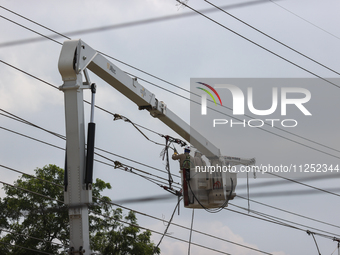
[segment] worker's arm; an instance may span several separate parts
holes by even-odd
[[[182,154],[177,154],[176,152],[172,155],[172,159],[175,160],[176,160],[180,159]]]

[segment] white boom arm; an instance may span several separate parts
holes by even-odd
[[[180,118],[170,110],[169,110],[164,102],[158,100],[155,95],[138,83],[137,80],[129,76],[103,56],[82,41],[80,40],[72,40],[70,41],[65,41],[61,53],[59,63],[59,69],[64,81],[68,79],[75,79],[75,77],[87,68],[93,72],[132,101],[137,104],[140,110],[145,109],[149,111],[152,116],[159,119],[178,134],[209,158],[220,157],[220,150],[217,148]],[[74,66],[69,66],[74,64]]]
[[[158,100],[155,95],[139,84],[137,80],[129,76],[104,57],[81,40],[64,41],[59,60],[58,68],[64,82],[60,89],[64,92],[66,124],[66,135],[67,141],[66,146],[67,162],[65,170],[65,203],[69,205],[70,233],[70,254],[91,254],[88,230],[89,229],[87,204],[92,203],[92,176],[85,170],[85,143],[83,97],[83,89],[90,88],[92,84],[84,83],[82,73],[89,69],[132,101],[137,104],[140,110],[145,109],[149,111],[152,116],[159,119],[210,159],[213,166],[221,163],[225,165],[248,164],[252,163],[254,159],[244,159],[221,156],[220,150],[170,110],[167,107],[165,103]],[[233,199],[236,185],[236,174],[232,173],[214,174],[208,181],[204,173],[202,178],[188,179],[188,183],[192,182],[193,188],[202,189],[197,194],[201,199],[203,204],[210,207],[226,206],[225,200]],[[202,208],[201,203],[193,202],[186,206]],[[182,185],[188,185],[185,180]]]

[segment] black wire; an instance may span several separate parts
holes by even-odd
[[[272,219],[277,220],[275,221],[287,222],[291,224],[316,230],[320,232],[321,232],[335,236],[339,236],[340,238],[340,235],[330,232],[322,230],[317,228],[311,227],[298,223],[288,220],[280,218],[275,216],[269,215],[265,213],[259,212],[255,210],[251,210],[249,211],[257,215]],[[233,206],[240,209],[247,211],[247,208],[246,208],[229,203],[229,205]]]
[[[18,116],[8,112],[0,108],[0,111],[6,112],[6,113],[11,115],[12,116],[8,116],[0,113],[0,115],[11,118],[12,119],[37,128],[49,133],[66,141],[66,137],[58,133],[42,128],[42,127],[32,123]],[[115,156],[119,157],[132,162],[135,163],[139,164],[152,169],[165,173],[167,173],[166,171],[158,169],[154,167],[144,164],[140,162],[136,161],[130,159],[100,148],[96,147],[95,148],[95,149],[109,154]],[[10,132],[16,133],[23,136],[34,140],[35,138],[30,137],[13,131],[5,128],[2,128]],[[64,148],[60,147],[47,143],[45,144],[55,147],[59,149],[63,149],[64,151]],[[46,143],[40,140],[36,139],[37,140],[35,141]],[[175,176],[179,178],[181,177],[178,175],[173,175]]]
[[[25,247],[9,243],[7,243],[0,241],[0,243],[5,244],[3,245],[8,245],[20,248],[27,250],[28,250],[44,254],[53,255],[54,255],[54,254],[41,251]]]
[[[180,198],[177,203],[175,207],[171,216],[171,217],[167,223],[168,223],[166,228],[160,240],[156,246],[154,250],[154,251],[158,248],[162,241],[164,237],[167,233],[168,229],[169,228],[172,221],[175,213],[177,209],[177,208],[179,205],[182,198]]]
[[[317,151],[326,155],[340,159],[340,157],[331,154],[315,148],[296,141],[273,132],[262,128],[258,128],[261,130],[266,132],[284,139],[300,145],[313,150]],[[47,84],[57,89],[58,89],[58,87],[53,85],[34,76],[26,72],[7,63],[1,60],[0,61],[1,62],[17,70],[22,72]],[[216,112],[235,119],[239,120],[241,119],[235,118],[235,117],[222,112],[210,107],[207,107],[210,109]],[[185,97],[178,94],[179,96],[184,98],[197,104],[199,104],[199,103]],[[332,148],[325,145],[322,145],[323,146],[334,150],[336,150]],[[308,140],[312,142],[311,140],[295,135],[297,136],[304,139]],[[91,104],[88,101],[84,100],[84,102]],[[314,143],[321,145],[320,143],[314,142]],[[97,107],[102,110],[104,109],[99,107]],[[109,113],[113,115],[114,114],[110,112]],[[177,94],[173,92],[172,91],[171,93]],[[158,87],[160,86],[156,85],[154,85]],[[286,131],[284,131],[288,133],[290,132]],[[105,112],[108,112],[106,109]],[[151,84],[153,83],[147,82]],[[290,133],[294,135],[296,134]]]
[[[53,39],[38,32],[23,25],[12,20],[1,15],[0,16],[0,17],[19,26],[28,30],[41,36],[45,38],[61,45],[63,44],[61,43],[60,42]]]
[[[317,242],[314,236],[314,233],[308,230],[309,231],[306,231],[308,235],[312,235],[313,238],[317,249],[319,255],[321,255]]]
[[[240,244],[218,237],[202,232],[198,231],[193,229],[193,233],[194,232],[207,236],[223,241],[245,248],[260,252],[266,254],[271,254],[260,250],[259,250]],[[165,221],[161,219],[154,216],[149,215],[132,209],[125,207],[116,203],[114,203],[111,201],[104,200],[100,198],[96,197],[93,198],[95,198],[105,203],[106,203],[123,208],[124,209],[132,211],[141,215],[146,216],[163,222]],[[181,227],[181,228],[185,229],[190,230],[190,228],[174,223],[171,223],[175,226]],[[13,187],[17,187],[18,186],[14,186],[7,183],[4,183]],[[6,167],[4,167],[10,170],[12,170],[12,168]],[[27,192],[32,192],[28,190],[27,190]],[[265,220],[271,222],[273,221],[267,220]],[[328,238],[330,238],[327,236],[323,236]],[[56,184],[54,185],[61,186],[57,184]],[[244,214],[240,212],[239,212],[237,213]],[[254,216],[249,215],[253,218]],[[34,176],[32,176],[35,178],[38,178]],[[42,181],[46,181],[48,180],[44,180]],[[282,225],[284,224],[280,224],[278,225]],[[273,223],[277,223],[277,220],[276,222]],[[259,218],[259,219],[263,219],[261,218]],[[229,210],[231,209],[226,209]],[[256,218],[257,218],[259,217],[255,217]]]
[[[38,139],[34,138],[30,136],[25,135],[18,132],[16,132],[0,126],[0,128],[18,135],[31,139],[35,141],[40,142],[45,144],[65,151],[65,148],[54,145]],[[132,172],[130,173],[132,173],[140,176],[150,181],[151,181],[152,178],[137,174],[138,173]],[[149,173],[133,167],[127,166],[129,167],[134,169],[137,171],[149,174],[150,175],[155,176]],[[96,159],[94,159],[94,161],[114,167],[114,166],[98,160]],[[107,159],[107,160],[112,161],[112,160],[100,154],[96,153],[95,154],[97,155]],[[156,176],[158,178],[163,179],[162,177]],[[166,184],[166,183],[159,181],[160,182],[164,184]],[[181,185],[180,184],[176,182],[175,184]],[[128,165],[124,165],[126,166]]]
[[[152,18],[134,21],[111,25],[98,27],[87,29],[65,32],[63,34],[49,28],[39,23],[27,18],[26,17],[4,7],[0,6],[2,8],[14,14],[46,29],[58,35],[50,35],[47,37],[55,38],[59,37],[63,37],[67,39],[71,39],[69,36],[92,33],[106,31],[114,29],[125,28],[138,25],[150,24],[155,22],[171,20],[181,18],[194,16],[197,14],[190,12],[179,14]],[[30,38],[8,42],[0,43],[0,47],[3,47],[17,45],[34,42],[42,41],[45,38],[38,37],[34,38]],[[229,9],[246,6],[253,5],[260,3],[266,3],[268,0],[259,0],[255,2],[253,1],[240,3],[227,5],[220,8]],[[199,10],[204,13],[216,12],[216,8],[209,8],[207,9]]]
[[[64,202],[57,199],[46,196],[39,193],[34,192],[30,190],[25,189],[17,186],[12,185],[8,183],[0,181],[0,183],[16,188],[20,189],[33,194],[38,195],[45,198],[59,202],[64,204]],[[149,229],[144,227],[126,222],[120,220],[116,218],[114,218],[115,221],[117,221],[128,224],[131,226],[137,227],[141,229],[148,230],[155,233],[163,235],[162,234],[162,233]],[[193,244],[200,247],[215,251],[223,254],[230,255],[230,254],[224,252],[208,247],[199,244],[191,243]],[[171,236],[167,235],[165,236],[181,241],[188,243],[188,241]],[[104,217],[113,219],[113,218],[109,216],[101,214],[97,212],[90,210],[94,213],[98,215],[100,215]]]
[[[159,143],[150,139],[140,130],[136,124],[126,117],[118,114],[114,114],[114,121],[117,120],[121,119],[124,120],[124,121],[129,123],[136,129],[149,141],[157,145],[165,146],[164,145],[164,144]],[[160,136],[162,136],[161,134]]]
[[[315,60],[287,45],[269,35],[258,29],[246,22],[240,19],[226,11],[210,2],[206,0],[203,0],[217,9],[223,12],[233,18],[249,27],[263,35],[280,44],[291,50],[296,53],[321,66],[336,74],[340,75],[340,73],[334,70]]]
[[[128,66],[146,74],[157,79],[167,83],[176,87],[184,90],[184,89],[172,83],[165,81],[165,80],[153,75],[135,67],[123,62],[108,55],[102,52],[98,51],[100,53],[103,55],[108,57],[114,60],[124,64]],[[303,137],[290,132],[285,130],[278,127],[273,127],[284,132],[291,134],[295,136],[306,140],[327,148],[340,152],[340,151],[332,148],[328,146],[322,144]],[[169,92],[177,95],[184,98],[186,98],[178,94],[168,90],[161,88]],[[49,29],[51,31],[52,31],[63,36],[68,39],[70,39],[70,38],[57,32],[53,30]],[[37,24],[39,23],[37,23],[29,19],[28,20]],[[236,117],[230,116],[231,118],[237,119]],[[40,25],[43,27],[47,29],[48,29],[47,27]],[[326,80],[324,81],[326,81],[334,85],[334,84]],[[252,118],[250,116],[246,115],[245,116]],[[33,32],[35,31],[33,30],[32,30],[28,29]],[[268,125],[270,124],[266,123],[264,124]],[[258,129],[265,130],[261,128],[260,128]],[[285,138],[285,139],[290,140],[290,139]],[[227,116],[229,116],[229,115],[224,114]],[[50,38],[50,39],[54,41],[54,40]],[[194,93],[193,93],[193,94],[197,95]],[[226,108],[230,109],[227,107],[226,107]],[[327,154],[330,155],[332,154]]]
[[[192,218],[190,232],[189,240],[188,251],[188,255],[190,255],[190,245],[191,243],[192,231],[194,219],[194,207],[192,210]]]
[[[292,14],[303,20],[308,23],[321,30],[336,38],[340,40],[340,37],[337,36],[329,32],[322,28],[307,20],[296,14],[282,6],[276,3],[275,1],[269,0],[269,1],[283,9]]]
[[[266,172],[268,174],[273,176],[278,177],[291,182],[305,186],[319,191],[334,195],[335,196],[336,196],[340,197],[340,194],[338,194],[319,188],[318,188],[314,186],[303,183],[292,179],[288,178],[278,175],[272,173]]]
[[[154,233],[161,235],[163,235],[164,234],[157,231],[146,228],[139,225],[134,224],[120,220],[116,218],[114,218],[110,216],[104,215],[94,211],[92,211],[93,213],[101,216],[107,218],[112,219],[116,221],[130,225],[130,226],[142,229],[147,230]],[[191,243],[194,245],[203,248],[213,251],[223,254],[228,255],[232,255],[230,254],[216,249],[201,245],[202,244],[195,243]],[[164,235],[167,237],[183,242],[188,243],[188,241],[169,235]]]
[[[262,131],[263,131],[281,138],[300,145],[313,150],[317,151],[326,155],[340,159],[340,157],[334,155],[323,151],[313,147],[283,136],[273,132],[260,127],[256,128]],[[142,80],[153,86],[157,87],[161,89],[169,92],[180,97],[185,99],[195,104],[200,105],[200,103],[195,101],[194,100],[181,95],[161,87],[161,86],[155,84],[139,77]],[[332,150],[340,152],[340,150],[335,149],[330,147],[303,137],[280,128],[276,127],[273,128],[275,128],[286,133],[288,133],[295,136],[305,140],[316,144]],[[228,115],[227,113],[223,112],[211,107],[207,106],[207,108],[213,111],[229,117],[236,120],[242,121],[242,120],[232,115]],[[218,106],[224,108],[231,109],[231,108],[224,106]],[[244,115],[246,116],[251,118],[252,117],[248,115]],[[266,123],[266,125],[271,125],[267,123]]]
[[[276,207],[251,199],[248,200],[252,202],[255,203],[260,204],[260,205],[268,207],[274,209],[297,216],[310,220],[327,225],[338,228],[340,228],[340,226],[339,226],[322,221],[312,218],[299,214],[286,210]],[[246,200],[247,200],[249,199],[238,195],[235,196],[237,197]]]
[[[285,61],[314,76],[338,88],[340,88],[340,86],[324,78],[293,62],[272,51],[257,43],[240,34],[233,30],[220,23],[213,19],[207,16],[195,9],[184,3],[181,3],[185,6],[195,12],[199,14],[229,31],[248,41],[266,51],[276,56]],[[177,0],[175,1],[179,2],[181,1]]]
[[[19,235],[32,239],[33,239],[44,242],[51,243],[53,245],[62,246],[60,247],[65,247],[65,245],[61,244],[51,241],[45,240],[31,236],[30,236],[26,234],[14,233],[16,232],[11,231],[1,228],[0,229],[0,234],[1,232],[2,231],[7,232],[12,234]]]

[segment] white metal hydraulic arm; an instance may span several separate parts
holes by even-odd
[[[93,131],[93,135],[88,137],[87,160],[85,154],[85,131],[83,101],[83,89],[91,89],[93,94],[92,102],[94,102],[95,85],[90,83],[86,70],[90,70],[135,103],[140,110],[146,109],[154,117],[159,119],[211,160],[212,165],[220,164],[227,165],[243,164],[248,165],[254,163],[254,159],[246,159],[221,156],[220,150],[169,109],[164,102],[158,100],[155,95],[138,83],[137,79],[131,77],[126,74],[102,55],[80,40],[72,40],[64,42],[60,55],[58,67],[64,83],[60,88],[64,92],[66,124],[66,153],[67,163],[65,169],[65,203],[69,205],[70,233],[70,254],[80,254],[84,255],[91,254],[89,239],[88,204],[92,202],[92,164],[88,161],[93,161],[93,152],[88,144],[94,145],[94,125],[92,116],[90,125]],[[206,177],[197,180],[192,185],[201,190],[202,203],[198,204],[190,203],[197,208],[202,208],[205,204],[216,207],[222,204],[226,204],[223,200],[233,199],[236,185],[236,174],[228,172],[229,175],[213,174],[213,181],[202,183],[201,179],[205,181]],[[83,71],[87,81],[83,83]],[[92,106],[91,117],[94,112]]]

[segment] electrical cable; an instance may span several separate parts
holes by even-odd
[[[295,190],[279,191],[275,191],[267,192],[269,191],[259,192],[253,192],[251,195],[251,197],[255,198],[266,197],[273,197],[282,196],[286,197],[291,196],[312,195],[315,195],[326,194],[329,192],[320,192],[320,191],[315,189],[311,190],[304,190],[299,189]],[[328,188],[328,190],[326,191],[333,192],[340,192],[340,188]],[[248,195],[245,193],[240,195],[245,197]]]
[[[51,241],[45,240],[38,238],[28,235],[24,234],[16,233],[12,231],[7,230],[2,228],[0,228],[0,234],[1,232],[2,231],[7,232],[12,234],[19,235],[30,238],[30,239],[34,239],[40,241],[50,243],[53,245],[62,246],[60,247],[65,247],[65,245],[61,244]]]
[[[54,254],[41,251],[25,247],[17,245],[11,244],[12,243],[7,243],[0,241],[1,244],[8,245],[15,247],[21,248],[23,249],[32,251],[37,252],[43,254],[54,255]]]
[[[60,33],[28,18],[0,5],[3,9],[31,22],[44,28],[58,35],[48,35],[52,38],[63,37],[67,39],[71,39],[69,36],[99,32],[106,31],[114,29],[125,28],[134,26],[139,25],[150,24],[155,22],[172,20],[180,18],[190,17],[196,15],[196,13],[188,12],[180,14],[163,16],[164,17],[157,17],[140,20],[127,22],[118,24],[104,26],[87,29],[72,31],[68,32]],[[30,38],[13,41],[10,42],[0,43],[0,47],[3,47],[17,45],[34,42],[42,41],[45,38],[37,37],[35,38]],[[227,5],[220,8],[229,9],[258,4],[267,2],[267,0],[259,0],[255,2],[253,1]],[[210,8],[206,9],[199,10],[204,13],[216,12],[216,8]]]
[[[2,18],[12,23],[14,23],[14,24],[26,29],[41,36],[54,42],[61,45],[63,44],[58,41],[53,39],[38,32],[23,25],[12,20],[1,15],[0,14],[0,18]]]
[[[314,236],[314,233],[308,230],[306,231],[308,235],[312,235],[313,238],[317,249],[319,255],[321,255],[317,242]]]
[[[153,75],[139,69],[127,64],[112,57],[106,54],[99,51],[98,52],[110,58],[120,62],[135,69],[151,76],[152,77],[156,78],[169,84],[173,86],[174,84],[168,82]],[[275,128],[287,133],[291,134],[298,137],[314,143],[333,150],[340,152],[339,150],[334,149],[330,147],[311,140],[295,134],[277,127],[275,127]],[[165,89],[167,91],[171,93],[173,93],[179,96],[184,97],[180,95],[171,91]],[[69,37],[65,36],[63,37],[70,39]],[[264,129],[260,128],[259,129],[266,131]],[[295,140],[292,140],[288,139],[288,140],[293,141]],[[230,116],[228,115],[225,114],[223,115]],[[266,125],[269,125],[267,122]],[[229,116],[231,117],[233,118],[235,117]],[[176,86],[180,88],[180,87],[175,85]],[[245,116],[249,117],[248,115]],[[51,31],[55,32],[52,30],[51,30]],[[276,134],[274,133],[273,133],[274,135]],[[332,154],[327,154],[330,155]],[[31,22],[33,22],[32,20]],[[44,28],[46,28],[45,26]],[[321,79],[323,79],[322,77]],[[161,88],[163,89],[165,88]],[[286,137],[285,139],[287,139]]]
[[[312,218],[299,214],[286,210],[276,207],[251,199],[248,200],[252,202],[258,204],[259,204],[263,206],[267,207],[280,211],[290,214],[307,219],[313,221],[327,225],[338,228],[340,228],[340,226],[339,226],[332,224],[319,220]],[[238,195],[235,196],[237,197],[246,200],[247,200],[249,199]]]
[[[340,196],[340,195],[326,190],[322,189],[309,185],[305,184],[301,182],[297,181],[287,178],[274,174],[266,172],[269,174],[286,180],[289,181],[312,188],[316,190],[324,192],[335,195],[336,196]],[[12,132],[16,134],[21,135],[27,138],[32,139],[36,141],[41,142],[50,146],[60,149],[65,150],[64,148],[48,143],[22,134],[2,127],[0,127],[1,128],[7,131]],[[33,126],[38,127],[47,132],[51,134],[55,135],[60,138],[64,139],[66,139],[62,137],[62,135],[56,133],[42,128],[36,125],[31,123]],[[25,122],[30,123],[30,122],[18,117],[20,119]],[[16,115],[12,114],[12,116],[16,116],[17,117]],[[5,111],[1,109],[0,109],[0,110]],[[106,150],[105,152],[107,152]]]
[[[320,232],[322,232],[331,235],[340,237],[340,235],[330,232],[322,230],[317,228],[311,227],[298,223],[288,220],[284,219],[274,216],[264,213],[256,211],[257,210],[251,210],[249,211],[257,215],[272,219],[283,222],[287,222],[291,224],[316,230]],[[232,206],[233,206],[242,210],[248,211],[248,209],[240,206],[235,205],[231,203],[228,204]]]
[[[261,130],[276,136],[289,141],[300,145],[305,147],[319,152],[332,157],[340,159],[340,157],[334,155],[307,145],[289,138],[283,136],[268,130],[262,128],[258,128]],[[1,60],[0,61],[1,62],[15,69],[24,73],[45,83],[46,84],[51,86],[59,90],[58,87],[55,86],[45,81],[44,81],[37,77],[26,72],[7,63]],[[239,120],[239,119],[222,112],[210,107],[207,107],[210,109],[218,113],[220,113],[226,116],[232,117],[233,118]],[[84,102],[91,104],[88,101],[84,100]],[[198,102],[193,101],[194,103],[199,104]],[[185,98],[188,100],[192,101],[192,100]],[[324,145],[323,145],[325,147],[329,147]],[[105,112],[108,112],[106,109]],[[181,96],[184,98],[186,97]],[[101,109],[102,111],[102,108],[98,108]],[[109,113],[112,114],[113,116],[113,113]]]
[[[0,108],[0,111],[7,112],[5,113],[12,115],[10,116],[5,115],[1,113],[0,114],[1,115],[11,118],[11,119],[16,120],[25,124],[27,124],[47,132],[64,140],[66,140],[66,137],[62,135],[57,133],[43,128],[30,122],[4,110]],[[109,154],[132,162],[138,164],[142,165],[149,168],[165,173],[167,173],[166,171],[144,164],[140,162],[136,161],[130,159],[111,152],[97,147],[95,147],[95,149]],[[13,131],[8,129],[2,128],[10,132],[12,132]],[[64,148],[56,146],[58,149],[63,149],[64,151]],[[180,178],[180,176],[175,174],[172,175]],[[37,140],[38,142],[42,142],[41,140]],[[48,144],[54,147],[55,147],[54,145]],[[19,133],[17,133],[20,135],[23,135]],[[27,138],[32,138],[27,136]]]
[[[50,200],[56,201],[60,203],[64,203],[65,202],[54,198],[52,198],[50,197],[36,192],[23,188],[17,186],[1,181],[0,182],[0,183],[16,188],[17,188],[26,192],[28,192],[42,197],[46,198]]]
[[[286,11],[292,14],[308,23],[317,28],[338,39],[340,40],[340,37],[337,36],[324,29],[305,19],[295,13],[294,13],[281,5],[280,5],[274,1],[270,0],[268,1],[273,2],[271,3],[275,4]]]
[[[304,231],[303,229],[286,224],[276,220],[270,220],[251,215],[245,214],[244,213],[233,210],[226,208],[224,208],[224,209],[241,214],[269,222],[273,223],[292,228]],[[123,206],[113,203],[110,201],[99,199],[100,200],[106,203],[107,203],[120,207],[124,209],[131,210],[139,214],[153,218],[161,221],[165,221],[159,218],[139,212]],[[337,238],[328,236],[329,235],[325,235],[318,233],[314,233],[313,231],[313,233],[326,238],[334,240],[338,240]],[[195,232],[212,237],[214,237],[214,236],[201,232],[194,230],[193,231]],[[46,197],[46,196],[27,190],[23,189],[27,192],[28,192],[42,196]],[[172,222],[173,225],[181,227],[190,230],[190,228],[184,227],[180,225],[173,223]],[[16,188],[20,188],[16,186],[3,182],[1,182],[1,183],[9,185]],[[216,238],[224,241],[231,242],[224,239],[219,238],[215,237]],[[260,213],[262,216],[267,214]],[[55,200],[56,199],[48,197],[50,198],[49,199]],[[64,203],[63,202],[58,200],[58,202]],[[272,217],[274,216],[270,216],[268,217]],[[234,244],[236,243],[230,242]],[[243,247],[245,246],[239,245]],[[265,252],[259,251],[263,253]],[[246,208],[243,209],[247,210]],[[325,231],[320,230],[323,232]],[[312,227],[307,227],[310,228]],[[270,253],[265,253],[268,254]]]
[[[20,133],[1,127],[0,128],[5,130],[25,137],[31,139],[45,144],[62,150],[66,150],[64,148],[48,143],[37,139],[29,136],[24,135]],[[324,189],[317,188],[313,186],[304,184],[299,182],[297,182],[293,180],[290,180],[297,183],[300,184],[313,188],[316,190],[320,191],[324,191],[324,192],[338,196],[340,196],[340,195],[337,194],[332,192],[323,190]],[[291,193],[295,195],[296,193],[295,191],[291,192]],[[108,164],[109,166],[114,167],[114,166]],[[104,162],[99,161],[100,163],[104,163],[105,164]],[[287,192],[284,194],[287,195]],[[205,206],[200,205],[203,207]],[[282,177],[282,178],[286,179],[283,177]],[[94,160],[97,161],[99,160]],[[287,179],[289,180],[291,179]]]
[[[117,120],[121,119],[128,123],[132,124],[132,126],[140,132],[146,139],[155,144],[158,145],[164,146],[164,144],[159,143],[152,140],[147,137],[137,126],[136,124],[126,117],[118,114],[114,114],[114,119],[113,119],[114,121]]]
[[[65,148],[60,147],[46,142],[40,140],[11,130],[1,127],[0,128],[5,130],[9,132],[16,133],[14,134],[20,135],[25,137],[45,144],[65,151]],[[292,191],[288,192],[288,191],[283,193],[281,192],[276,193],[272,192],[269,195],[267,192],[263,194],[263,195],[267,196],[270,195],[286,195],[284,196],[290,195],[305,194],[309,194],[312,192],[310,191],[304,191],[306,192],[298,191]],[[97,161],[100,163],[106,164],[112,167],[114,167],[114,166],[98,160],[96,158],[95,161]],[[325,192],[328,193],[333,194],[338,196],[339,195],[330,191]],[[315,187],[314,187],[317,191],[321,191],[323,190]],[[258,196],[262,195],[262,193],[258,195],[257,194],[253,194],[253,196]],[[313,187],[314,186],[308,185],[311,187]],[[337,188],[336,190],[338,190]]]
[[[305,232],[306,232],[306,230],[298,227],[281,222],[277,220],[269,219],[265,218],[264,216],[260,217],[245,213],[231,209],[227,208],[223,208],[226,210],[236,213],[253,218],[257,219],[271,223],[298,230]],[[327,235],[326,235],[319,233],[313,233],[331,240],[337,239],[337,238]]]
[[[340,152],[340,151],[332,148],[328,146],[323,145],[317,142],[315,142],[311,140],[295,134],[277,127],[275,127],[275,128],[287,133],[291,134],[298,137],[314,143],[330,149],[335,150],[339,152]],[[125,64],[135,69],[145,73],[149,75],[165,82],[164,80],[157,77],[141,70],[125,63],[114,58],[106,54],[99,51],[98,52],[110,58]],[[56,31],[49,29],[49,30],[57,33]],[[70,39],[69,37],[65,36],[64,36],[65,38]],[[167,82],[168,84],[174,85],[174,84]],[[173,93],[174,93],[168,90],[166,91]],[[43,27],[47,29],[45,26],[41,26]],[[32,22],[34,21],[27,19]],[[264,130],[265,129],[259,128],[262,130]],[[175,94],[179,95],[180,96],[179,94],[175,93]],[[37,24],[36,22],[33,23]],[[248,115],[245,116],[249,117]],[[268,123],[265,124],[269,125]],[[34,31],[30,30],[31,31],[33,32]],[[58,33],[59,34],[61,35],[62,34]],[[180,87],[178,86],[177,86],[175,87]],[[234,117],[230,116],[231,117],[233,118]],[[229,116],[228,114],[227,116]],[[273,134],[275,134],[274,132]],[[291,141],[293,141],[292,139]]]
[[[289,138],[283,136],[273,132],[265,129],[261,127],[256,128],[262,131],[263,131],[281,138],[300,145],[313,150],[317,151],[326,155],[340,159],[340,157],[334,155],[315,148]],[[278,127],[273,127],[283,132],[293,135],[297,137],[313,143],[321,146],[335,151],[340,152],[340,150],[322,144],[301,136],[285,130]],[[200,103],[179,94],[171,91],[153,83],[141,78],[136,76],[138,78],[151,85],[159,88],[189,101],[195,104],[200,105]],[[231,118],[237,120],[242,121],[242,120],[236,117],[223,112],[211,107],[207,106],[207,108],[215,112]],[[232,110],[231,108],[224,106],[220,106],[218,107],[226,108],[230,110]],[[251,118],[252,117],[246,114],[245,116],[249,117]],[[271,124],[265,123],[266,125],[270,125]]]
[[[153,219],[164,222],[169,223],[169,222],[151,215],[143,213],[139,211],[135,210],[132,209],[110,201],[105,200],[94,196],[94,198],[95,198],[102,202],[122,208],[126,210],[132,211],[140,215]],[[193,229],[192,231],[196,233],[204,235],[212,238],[239,246],[248,249],[256,251],[261,253],[270,255],[271,254],[254,248],[234,242],[203,232]],[[172,225],[188,230],[190,230],[190,228],[174,223],[171,223]],[[17,172],[22,172],[12,168],[0,165],[0,166],[12,171],[14,170]],[[64,186],[54,183],[53,184],[60,187]],[[40,180],[50,183],[49,181],[42,179]],[[31,177],[38,179],[37,177],[33,176]],[[28,175],[30,174],[24,173],[22,173]]]
[[[139,228],[145,230],[147,230],[153,233],[160,234],[158,235],[162,235],[164,234],[157,231],[146,228],[139,225],[134,224],[120,220],[116,218],[115,218],[92,211],[93,213],[109,219],[113,219],[124,224],[127,224],[133,227]],[[225,252],[209,247],[201,245],[202,244],[194,243],[192,242],[191,244],[205,249],[217,252],[223,254],[228,255],[232,255],[230,254]],[[165,236],[182,242],[188,243],[188,241],[183,239],[182,239],[169,235],[166,234]]]
[[[132,171],[130,166],[125,165],[125,167],[123,166],[116,166],[122,163],[117,161],[113,161],[115,164],[115,162],[118,164],[113,165],[96,159],[94,161],[98,162],[99,163],[104,164],[108,166],[113,167],[113,168],[122,170],[126,172],[128,172],[141,177],[163,188],[165,187],[160,184],[164,184],[167,185],[167,182],[165,182],[155,179],[151,177],[145,176]],[[144,171],[136,169],[137,168],[131,168],[133,169],[141,172],[145,172]],[[178,186],[176,186],[174,187],[180,189],[180,187]],[[175,183],[175,185],[179,185],[178,183]],[[160,178],[162,177],[157,177]]]
[[[295,180],[300,182],[313,181],[317,181],[327,179],[331,179],[338,178],[340,177],[338,173],[334,173],[336,174],[320,174],[317,176],[312,176],[295,179]],[[276,186],[286,184],[291,184],[285,180],[283,180],[271,181],[273,180],[269,181],[265,181],[263,182],[253,183],[251,185],[251,187],[254,188],[260,187],[261,188],[271,186]],[[240,188],[246,188],[247,186],[247,184],[238,184],[237,187]]]
[[[168,222],[166,223],[168,223],[166,228],[160,240],[156,246],[154,250],[154,251],[158,248],[162,241],[165,235],[166,235],[172,221],[175,213],[179,205],[181,200],[183,199],[181,198],[179,199],[178,199],[177,203],[171,216]]]
[[[10,184],[2,181],[0,181],[0,183],[16,188],[20,189],[27,192],[38,195],[45,198],[59,202],[64,204],[64,202],[57,199],[46,196],[33,191],[29,190],[16,186]],[[114,218],[115,221],[120,221],[118,222],[129,224],[130,226],[137,227],[141,229],[148,230],[154,233],[158,234],[163,235],[162,233],[156,231],[137,225]],[[229,253],[224,253],[226,252],[221,251],[208,247],[199,244],[193,243],[192,244],[197,246],[203,248],[221,253],[223,254],[230,255]],[[168,235],[164,235],[166,236],[173,239],[184,242],[188,243],[188,241],[172,236]],[[109,218],[114,219],[111,217],[106,215],[100,214],[99,213],[92,210],[91,210],[93,213],[101,216],[107,218]]]
[[[297,50],[278,40],[269,35],[258,29],[246,22],[240,19],[226,11],[210,2],[207,0],[203,0],[214,7],[219,10],[233,18],[245,25],[249,27],[270,39],[276,42],[292,51],[300,55],[317,64],[338,75],[340,75],[340,73],[315,60],[311,58]]]
[[[248,249],[259,252],[261,253],[270,255],[272,253],[268,253],[254,248],[231,241],[203,232],[193,229],[192,231],[199,234],[203,235],[219,240]],[[163,219],[158,218],[154,216],[146,214],[136,210],[129,208],[113,202],[99,199],[101,201],[105,203],[108,203],[115,206],[128,210],[132,211],[140,215],[154,219],[160,221],[164,222],[164,221]],[[172,222],[171,224],[178,227],[188,230],[190,230],[190,228],[177,224]],[[165,221],[166,223],[170,223],[167,221]]]
[[[331,192],[327,190],[315,187],[311,185],[306,184],[292,179],[288,178],[278,175],[271,173],[267,172],[265,173],[276,177],[281,178],[288,181],[298,184],[311,188],[316,190],[330,194],[336,196],[340,197],[340,194],[337,194],[333,192]]]
[[[235,34],[249,42],[272,54],[289,63],[310,74],[334,86],[338,88],[340,88],[340,86],[332,82],[301,66],[274,52],[255,42],[240,34],[224,25],[209,17],[195,9],[184,3],[182,3],[182,4],[191,10],[210,20],[211,21],[227,30]],[[181,3],[180,1],[181,0],[176,0],[176,1]]]
[[[32,137],[30,136],[25,135],[15,131],[4,128],[0,126],[0,129],[4,129],[5,130],[21,136],[31,139],[35,141],[40,142],[42,143],[65,151],[65,148],[54,145],[43,141]],[[142,177],[150,181],[151,181],[150,177],[143,176],[134,172],[130,172],[132,173]],[[133,167],[131,167],[137,171],[149,174],[149,175],[153,175],[149,173]],[[100,161],[96,159],[95,160],[95,161],[100,163],[105,164],[109,166],[114,167],[113,165],[107,164],[104,162]],[[113,160],[109,159],[106,157],[97,153],[94,153],[97,155],[105,158],[111,161]],[[156,176],[157,178],[164,179],[164,178],[157,176]],[[175,184],[180,185],[179,183],[175,182]],[[125,166],[127,166],[126,164]],[[130,167],[129,165],[128,167]],[[153,176],[155,176],[154,174]],[[162,181],[161,183],[163,183]]]
[[[188,251],[188,255],[190,255],[190,245],[191,243],[192,231],[194,219],[194,207],[192,210],[192,218],[190,232],[189,240]]]

